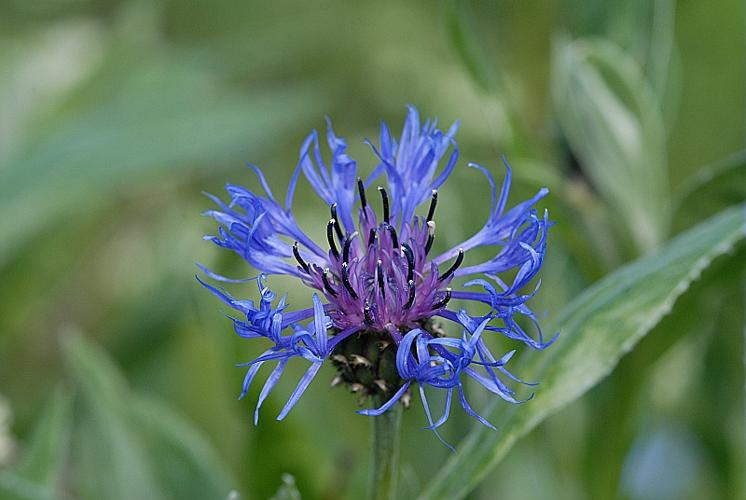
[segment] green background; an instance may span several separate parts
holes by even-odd
[[[294,364],[265,404],[258,428],[250,422],[259,384],[237,402],[243,373],[233,365],[254,358],[265,345],[236,338],[221,304],[194,281],[195,261],[234,277],[252,276],[255,271],[233,254],[201,240],[215,225],[198,214],[212,205],[200,192],[220,193],[226,181],[258,188],[245,162],[262,166],[275,193],[284,193],[303,140],[312,128],[322,131],[327,114],[365,172],[376,165],[364,138],[376,139],[380,118],[399,131],[409,102],[445,127],[460,119],[461,163],[440,193],[437,247],[446,249],[474,233],[486,217],[490,195],[481,176],[464,165],[474,160],[502,178],[499,156],[504,153],[514,167],[513,204],[546,185],[552,194],[540,204],[557,224],[551,231],[540,293],[531,303],[549,325],[586,287],[744,197],[744,5],[736,0],[596,2],[587,0],[464,2],[317,2],[0,0],[0,453],[0,498],[226,498],[232,488],[244,498],[271,498],[289,472],[304,499],[360,498],[366,487],[370,421],[356,414],[357,398],[340,388],[328,389],[334,370],[326,366],[285,422],[273,420],[307,366]],[[606,380],[547,420],[519,443],[470,495],[474,499],[741,498],[744,490],[743,346],[745,252],[742,244],[715,261]],[[425,418],[417,403],[404,416],[400,497],[409,499],[432,483],[450,453],[424,427]],[[303,181],[296,192],[296,213],[302,227],[319,239],[329,212]],[[292,305],[309,305],[310,294],[291,279],[272,277],[271,288],[288,291]],[[472,421],[457,408],[443,432],[455,443],[472,427]],[[469,396],[477,409],[488,405],[488,396],[474,387]],[[241,297],[256,296],[253,284],[231,287]],[[518,361],[527,363],[547,353],[524,353]],[[288,486],[278,494],[294,498]]]

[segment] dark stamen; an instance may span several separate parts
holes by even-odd
[[[383,272],[383,268],[382,261],[378,259],[377,264],[377,276],[379,288],[380,289],[383,296],[385,297],[385,277]]]
[[[399,247],[399,244],[396,230],[395,229],[392,225],[386,225],[386,228],[389,232],[391,236],[392,242],[392,247],[395,249]]]
[[[309,267],[307,263],[303,260],[300,254],[298,241],[295,241],[294,245],[293,246],[293,254],[297,261],[304,270],[308,273],[309,271]]]
[[[357,178],[357,184],[361,202],[361,206],[364,210],[367,205],[367,202],[365,193],[365,189],[364,184],[361,178]]]
[[[327,225],[327,237],[331,251],[336,259],[339,259],[339,252],[336,245],[334,238],[334,227],[336,223],[336,219],[330,219]]]
[[[415,298],[415,285],[414,281],[410,279],[408,282],[409,294],[408,299],[405,305],[404,304],[404,309],[408,309],[413,305]]]
[[[371,228],[369,234],[368,242],[368,246],[371,246],[375,244],[376,238],[377,229],[375,228]]]
[[[366,324],[370,326],[374,324],[374,320],[370,306],[370,305],[366,304],[364,308],[364,320]]]
[[[334,227],[339,241],[344,241],[344,236],[342,232],[341,227],[338,221],[337,212],[337,203],[333,203],[330,208],[332,218],[335,222]]]
[[[441,309],[442,308],[450,301],[451,297],[451,289],[447,288],[445,293],[445,297],[443,299],[436,303],[432,306],[433,310]]]
[[[452,265],[444,274],[440,276],[439,280],[444,281],[454,273],[462,263],[464,259],[464,253],[463,249],[459,249],[458,254],[455,261]]]
[[[407,261],[408,268],[407,273],[407,281],[412,281],[413,279],[414,270],[415,262],[414,253],[411,247],[405,242],[402,246],[402,251]]]
[[[431,250],[434,240],[434,236],[432,235],[428,235],[428,236],[425,247],[425,255],[429,254],[430,249]]]
[[[342,280],[343,284],[353,299],[357,299],[358,295],[354,289],[349,279],[349,270],[346,262],[342,264],[341,269]]]
[[[348,264],[349,260],[350,251],[352,242],[359,233],[355,231],[346,238],[344,243],[343,250],[343,262]]]
[[[434,213],[436,208],[438,197],[438,191],[434,189],[433,188],[432,193],[431,203],[430,205],[427,216],[426,221],[429,222],[433,220]]]
[[[384,222],[389,223],[390,214],[389,211],[389,202],[388,195],[386,191],[383,187],[379,186],[378,189],[382,199],[383,209],[383,218]]]
[[[324,287],[332,296],[336,297],[337,295],[336,291],[333,289],[329,281],[328,277],[329,273],[329,269],[326,269],[322,274],[322,280]]]
[[[435,229],[435,225],[434,221],[430,221],[427,223],[428,227],[428,235],[427,240],[425,246],[425,255],[429,254],[429,252],[432,247],[434,241]]]

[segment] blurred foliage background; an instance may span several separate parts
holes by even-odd
[[[211,204],[200,192],[219,193],[225,181],[256,185],[244,162],[262,165],[275,191],[284,191],[304,136],[328,114],[365,170],[376,164],[363,139],[376,137],[379,118],[399,129],[408,102],[445,125],[459,118],[462,161],[478,161],[500,176],[499,154],[506,154],[515,169],[514,201],[546,185],[553,192],[545,202],[554,221],[541,291],[532,305],[552,318],[584,288],[721,209],[744,200],[744,5],[740,0],[595,2],[586,0],[463,2],[454,1],[292,2],[86,0],[0,1],[0,450],[0,496],[11,498],[226,498],[232,489],[245,498],[293,497],[293,482],[307,499],[357,498],[363,495],[368,461],[368,419],[354,414],[355,396],[326,387],[333,374],[328,367],[284,423],[273,421],[296,381],[288,375],[267,401],[258,429],[249,420],[258,389],[237,402],[243,372],[232,365],[255,356],[263,346],[236,338],[220,304],[194,281],[195,261],[234,276],[253,276],[246,264],[200,240],[213,226],[198,214]],[[608,378],[526,436],[471,495],[473,499],[741,498],[744,490],[743,293],[746,256],[742,245],[714,264]],[[480,226],[489,198],[479,174],[460,167],[442,193],[441,247],[455,244]],[[401,492],[408,499],[430,482],[450,453],[423,426],[421,410],[414,408],[405,414]],[[321,235],[328,212],[304,187],[296,192],[300,223],[313,235]],[[303,306],[310,298],[291,281],[272,278],[273,289],[288,289],[292,303]],[[457,411],[444,433],[455,442],[473,423]],[[235,286],[236,294],[254,295],[254,286]],[[487,400],[475,390],[473,400],[483,407]]]

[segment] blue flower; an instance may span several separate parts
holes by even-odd
[[[264,191],[263,195],[239,186],[228,184],[229,203],[209,195],[218,208],[204,213],[219,223],[217,235],[204,237],[219,246],[233,250],[261,273],[258,279],[260,302],[236,300],[227,291],[199,281],[241,316],[232,319],[236,333],[243,338],[265,338],[271,346],[255,360],[240,365],[247,368],[242,398],[264,363],[276,363],[260,393],[255,416],[292,358],[311,363],[277,419],[285,418],[328,358],[340,372],[337,379],[365,397],[373,396],[384,404],[358,413],[375,416],[388,410],[416,386],[433,432],[448,419],[454,390],[464,411],[487,426],[492,426],[468,404],[462,384],[467,377],[509,403],[521,402],[505,382],[524,383],[505,368],[515,350],[497,358],[490,352],[484,337],[497,334],[541,351],[557,339],[544,340],[537,318],[526,303],[540,288],[525,291],[542,267],[550,224],[546,211],[540,216],[533,206],[549,192],[542,188],[531,198],[507,209],[512,170],[504,159],[506,174],[499,193],[493,175],[483,166],[469,164],[485,176],[493,193],[487,222],[475,235],[438,255],[431,255],[436,234],[435,216],[439,190],[458,163],[459,150],[454,138],[458,123],[444,133],[430,119],[422,124],[415,108],[411,106],[399,140],[393,137],[387,125],[382,122],[378,146],[369,143],[379,163],[365,181],[358,175],[357,164],[347,153],[347,143],[335,134],[328,119],[326,141],[331,154],[325,162],[315,130],[304,141],[283,205],[277,202],[260,169],[250,164]],[[322,248],[301,230],[293,214],[293,198],[301,173],[329,208],[330,217],[325,223],[326,243]],[[312,308],[289,311],[285,296],[279,298],[266,286],[267,274],[293,275],[314,291]],[[445,408],[442,416],[434,422],[424,388],[445,391]],[[485,262],[462,267],[466,252],[478,247],[495,249]],[[488,305],[486,314],[472,317],[464,308],[450,309],[451,301]],[[451,321],[461,329],[461,338],[445,337],[437,320]],[[369,203],[370,186],[377,180],[386,186],[378,186],[380,212]],[[453,279],[467,277],[463,290],[452,290]],[[523,317],[536,331],[531,336],[516,318]],[[201,268],[212,279],[230,281]]]

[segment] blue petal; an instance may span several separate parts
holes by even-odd
[[[432,430],[441,442],[453,452],[455,452],[455,448],[444,440],[438,431],[436,426],[433,422],[432,416],[426,396],[423,385],[419,383],[419,388],[420,398],[428,420],[429,425],[427,428],[428,430]],[[450,391],[449,393],[449,403],[450,401]]]
[[[331,167],[327,167],[321,156],[318,138],[318,134],[314,131],[305,142],[301,151],[300,167],[309,182],[321,199],[329,205],[336,203],[338,207],[337,212],[342,224],[348,232],[354,231],[355,224],[352,215],[356,195],[357,165],[346,153],[347,145],[345,141],[334,134],[331,122],[327,119],[328,130],[327,135],[328,145],[332,152]],[[311,159],[310,149],[312,145],[315,161]]]
[[[250,366],[244,378],[242,386],[242,390],[239,396],[239,399],[242,399],[246,394],[253,380],[264,362],[261,362]]]
[[[440,419],[436,422],[430,426],[425,429],[429,430],[434,430],[443,425],[447,421],[449,417],[452,397],[453,389],[451,386],[447,391],[446,400],[444,406],[444,413]]]
[[[258,277],[254,277],[241,279],[232,279],[215,273],[210,270],[205,266],[199,263],[194,264],[205,274],[212,279],[223,282],[236,284],[248,282],[252,281],[257,280]]]
[[[324,313],[323,306],[317,294],[314,293],[313,297],[314,311],[314,331],[315,333],[317,346],[319,350],[318,355],[326,357],[327,347],[327,329],[329,321],[328,317]]]
[[[376,175],[386,171],[391,197],[391,214],[397,228],[403,232],[403,224],[411,220],[417,207],[430,198],[432,190],[440,186],[447,178],[455,167],[458,157],[458,149],[453,138],[458,128],[458,121],[445,133],[437,129],[435,122],[427,121],[421,126],[418,112],[414,106],[408,106],[408,112],[399,142],[394,140],[388,127],[382,122],[379,141],[380,150],[369,143],[380,161],[374,172]],[[433,180],[440,161],[451,145],[453,150],[446,165],[437,178]]]
[[[280,361],[267,379],[263,387],[258,399],[254,414],[254,424],[258,426],[259,411],[263,403],[271,391],[276,385],[280,378],[290,358],[285,358],[280,360]]]
[[[404,336],[397,349],[396,362],[397,369],[401,378],[405,380],[413,378],[413,371],[411,366],[414,362],[411,352],[411,346],[417,336],[422,333],[422,329],[413,329]]]
[[[313,363],[308,369],[298,384],[280,413],[277,418],[277,420],[283,420],[288,413],[297,402],[305,391],[310,383],[316,375],[321,367],[322,363]]]
[[[384,413],[390,409],[401,397],[405,393],[411,384],[408,380],[389,400],[380,407],[376,409],[365,409],[356,411],[356,413],[363,415],[370,416],[378,416]]]
[[[196,274],[195,277],[200,284],[206,288],[226,304],[235,309],[247,314],[257,311],[252,300],[239,300],[234,298],[225,290],[216,288],[201,280]]]
[[[463,388],[460,382],[457,387],[460,401],[461,405],[467,413],[476,419],[481,423],[486,426],[494,430],[497,430],[495,426],[474,411],[468,403],[464,394]]]

